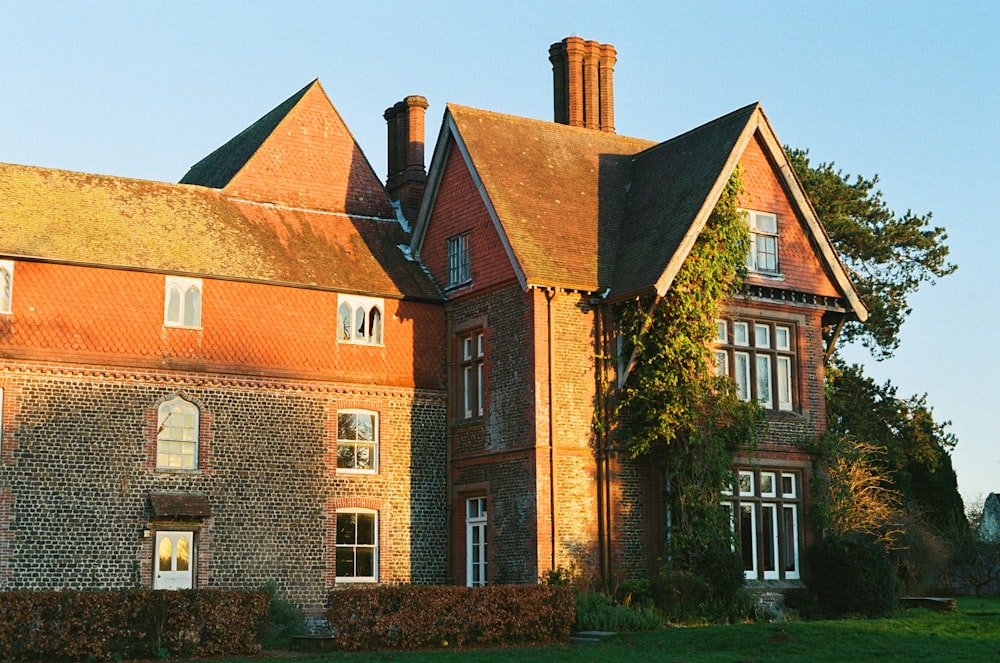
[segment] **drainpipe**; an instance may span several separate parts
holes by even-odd
[[[445,306],[446,322],[446,369],[445,382],[446,388],[445,411],[446,420],[445,425],[445,442],[446,446],[445,473],[445,552],[446,573],[445,578],[447,584],[454,584],[455,580],[452,569],[453,553],[452,555],[454,507],[452,492],[452,455],[453,433],[452,420],[453,400],[452,393],[453,389],[452,380],[454,373],[454,357],[453,338],[454,316],[453,304],[447,302]]]
[[[556,500],[556,469],[555,458],[554,387],[555,348],[554,339],[554,329],[552,303],[558,294],[558,290],[554,287],[545,290],[547,303],[548,368],[549,432],[549,458],[551,533],[551,570],[557,570],[557,523]]]
[[[607,361],[605,355],[606,348],[603,319],[604,308],[600,300],[591,299],[591,305],[595,307],[595,353],[596,407],[599,418],[595,452],[597,491],[597,515],[600,575],[607,587],[610,574],[609,541],[609,525],[605,511],[607,500],[605,492],[608,479],[605,466],[608,417],[606,399],[606,379]]]

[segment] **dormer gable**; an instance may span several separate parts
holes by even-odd
[[[314,80],[222,146],[193,166],[181,180],[181,184],[191,184],[220,189],[229,197],[280,206],[392,219],[396,216],[386,191],[346,125],[330,101],[318,80]]]

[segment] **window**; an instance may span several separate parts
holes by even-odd
[[[14,265],[13,261],[5,260],[0,260],[0,314],[8,314],[12,312],[12,293],[13,283]]]
[[[336,519],[336,577],[338,582],[378,582],[378,512],[367,509],[337,510]]]
[[[726,491],[724,505],[729,512],[739,551],[743,560],[746,579],[757,580],[800,579],[798,518],[802,498],[798,495],[799,476],[796,472],[765,469],[757,470],[741,469],[737,471],[736,491]]]
[[[466,549],[467,587],[482,586],[487,583],[487,576],[486,572],[487,564],[487,514],[486,509],[487,501],[485,497],[466,499],[466,524],[467,544]]]
[[[378,416],[376,412],[360,411],[340,411],[337,420],[337,470],[370,473],[377,473],[378,437]]]
[[[179,397],[160,404],[157,440],[157,469],[197,469],[199,433],[199,414],[197,406]]]
[[[484,412],[484,396],[483,392],[484,380],[484,369],[483,365],[484,349],[484,336],[480,331],[460,338],[461,356],[460,368],[461,372],[461,402],[462,410],[466,419],[482,416]]]
[[[789,324],[777,323],[769,321],[718,320],[714,356],[716,374],[732,376],[738,397],[746,401],[755,398],[766,409],[782,411],[792,411],[794,407],[794,328]]]
[[[173,327],[200,328],[202,323],[202,293],[203,285],[201,279],[166,276],[165,288],[164,325]]]
[[[345,343],[383,345],[383,313],[384,299],[341,294],[338,298],[337,331],[338,342]]]
[[[750,231],[750,246],[747,258],[747,266],[750,271],[778,274],[778,239],[777,218],[775,214],[752,211],[747,211],[747,219]]]
[[[469,247],[469,233],[464,233],[448,239],[448,286],[450,287],[466,283],[471,280]]]

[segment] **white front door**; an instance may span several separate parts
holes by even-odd
[[[193,585],[193,531],[162,531],[156,533],[156,547],[154,561],[154,589],[172,590],[177,589],[191,589]]]

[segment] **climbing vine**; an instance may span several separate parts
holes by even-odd
[[[730,179],[715,208],[667,293],[658,299],[650,297],[621,305],[617,315],[625,344],[623,360],[635,359],[631,373],[621,391],[613,413],[619,445],[633,456],[648,456],[663,470],[667,484],[672,526],[668,552],[671,559],[691,571],[715,551],[731,549],[732,533],[726,512],[720,505],[720,492],[731,486],[733,457],[740,450],[752,449],[764,416],[759,405],[739,400],[731,379],[714,376],[711,348],[723,300],[738,294],[745,277],[749,240],[746,223],[737,205],[741,182],[738,170]]]

